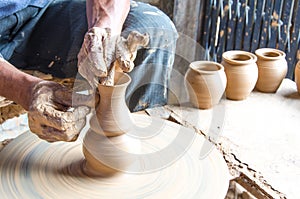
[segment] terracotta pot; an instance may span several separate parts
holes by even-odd
[[[86,159],[86,173],[94,175],[107,176],[115,174],[119,171],[124,170],[134,162],[131,153],[139,151],[139,142],[125,134],[133,128],[133,123],[131,117],[130,112],[125,102],[125,91],[131,80],[131,79],[126,73],[116,73],[115,78],[115,86],[107,86],[99,85],[98,89],[100,94],[100,102],[96,109],[95,113],[90,120],[90,129],[86,134],[83,141],[83,152]]]
[[[226,76],[224,71],[224,67],[220,64],[215,62],[207,61],[197,61],[191,63],[186,73],[185,78],[185,85],[188,92],[190,101],[194,107],[202,109],[208,109],[219,103],[220,100],[225,90],[226,84]]]
[[[126,74],[118,71],[115,75],[115,86],[109,86],[99,85],[98,90],[100,94],[100,103],[96,109],[96,113],[91,119],[90,124],[90,128],[96,132],[103,135],[108,136],[116,136],[121,135],[130,130],[133,126],[133,125],[130,113],[125,101],[125,93],[128,85],[130,84],[131,80],[130,76]],[[101,131],[98,129],[101,128]]]
[[[258,79],[256,85],[256,89],[263,92],[272,93],[276,92],[285,76],[286,76],[288,65],[287,67],[287,62],[285,59],[285,53],[279,50],[270,48],[263,48],[255,51],[256,56],[257,54],[258,61],[257,59],[258,71]]]
[[[298,94],[300,95],[300,62],[299,60],[295,68],[295,80],[297,87]]]
[[[224,66],[227,79],[226,94],[226,98],[234,100],[241,100],[246,99],[254,88],[257,81],[258,75],[258,69],[256,64],[257,58],[255,55],[249,52],[235,50],[223,52],[222,58],[223,56],[222,65]]]

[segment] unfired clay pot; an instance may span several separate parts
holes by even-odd
[[[258,70],[256,62],[257,58],[253,53],[242,51],[237,50],[228,51],[223,53],[222,58],[223,56],[222,65],[224,66],[227,79],[226,94],[226,98],[234,100],[241,100],[246,99],[251,92],[254,88],[257,81],[258,75]]]
[[[96,114],[93,115],[90,121],[90,129],[86,134],[83,141],[83,152],[86,159],[86,167],[85,169],[88,174],[104,176],[109,176],[125,170],[134,162],[131,154],[138,151],[140,146],[136,139],[133,139],[126,135],[133,127],[133,123],[131,117],[130,112],[125,102],[125,91],[131,80],[131,78],[126,73],[116,73],[115,78],[115,86],[109,86],[99,85],[98,89],[100,94],[100,102],[96,109]]]
[[[295,68],[295,80],[297,87],[298,94],[300,95],[300,62],[299,60]]]
[[[185,78],[185,85],[187,90],[189,94],[189,99],[193,106],[202,109],[208,109],[219,103],[220,100],[225,90],[226,84],[226,76],[224,71],[224,67],[220,64],[215,62],[207,61],[197,61],[191,63],[186,73]]]
[[[100,124],[101,129],[103,134],[108,137],[121,135],[128,131],[132,128],[133,124],[130,113],[125,101],[125,94],[127,86],[130,84],[131,80],[130,76],[126,74],[118,71],[115,75],[115,86],[107,86],[99,84],[98,89],[100,96],[100,102],[96,110],[96,115],[93,115],[90,122],[90,128],[96,132],[100,131],[99,130],[99,126],[96,124]]]
[[[276,92],[280,85],[282,81],[285,77],[287,72],[287,62],[285,58],[285,53],[279,50],[270,48],[263,48],[255,51],[256,56],[257,54],[258,61],[257,59],[258,71],[258,79],[256,85],[256,89],[263,92],[272,93]]]

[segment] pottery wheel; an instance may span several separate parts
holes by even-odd
[[[48,143],[38,138],[30,132],[26,132],[15,139],[4,148],[0,153],[0,170],[1,174],[0,189],[0,194],[1,198],[94,198],[185,198],[224,198],[228,189],[229,177],[227,166],[224,160],[217,150],[213,149],[205,159],[199,159],[200,151],[205,139],[198,135],[195,136],[192,143],[182,155],[168,165],[163,168],[143,173],[121,173],[112,177],[92,177],[85,174],[83,169],[85,161],[82,151],[82,138],[72,143]],[[192,130],[168,121],[164,121],[160,129],[159,133],[153,134],[152,138],[145,141],[144,148],[149,149],[153,148],[157,149],[157,144],[166,147],[170,143],[174,144],[174,136],[180,128],[181,133],[188,135],[195,132]],[[148,117],[134,114],[135,124],[148,124],[150,119],[154,124],[163,120],[153,120]]]

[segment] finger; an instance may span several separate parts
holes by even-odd
[[[101,48],[99,45],[98,49],[95,50],[97,51],[90,51],[87,58],[88,58],[90,67],[89,67],[91,71],[94,75],[99,77],[103,77],[107,76],[107,69],[104,56],[103,55],[103,49],[102,45]]]
[[[98,104],[99,100],[99,94],[95,92],[96,93],[94,93],[87,95],[80,94],[76,93],[73,94],[72,99],[72,107],[82,106],[86,106],[92,108],[93,108]]]
[[[134,66],[134,63],[135,62],[131,61],[131,59],[124,55],[124,56],[117,57],[119,58],[117,59],[119,67],[121,68],[123,72],[131,72],[133,70]]]
[[[104,33],[99,33],[96,29],[92,29],[87,33],[85,34],[84,41],[81,49],[78,55],[79,63],[78,65],[80,70],[79,72],[83,72],[83,76],[86,76],[91,70],[95,76],[106,76],[107,71],[106,67],[103,67],[104,58],[103,57],[103,45],[102,43],[103,37],[106,37]]]
[[[134,64],[133,61],[135,57],[136,54],[129,51],[128,46],[128,44],[124,38],[120,38],[116,45],[117,59],[119,67],[125,72],[130,72],[134,68]],[[129,39],[129,36],[128,37]]]
[[[132,31],[128,36],[127,41],[128,46],[127,46],[130,52],[134,52],[138,50],[136,49],[140,46],[146,47],[148,45],[150,38],[149,40],[149,35],[147,33],[143,34],[140,33],[136,31]]]
[[[73,93],[71,89],[68,89],[64,87],[59,88],[61,89],[54,90],[53,94],[54,96],[52,100],[56,102],[57,103],[61,104],[65,106],[71,107],[72,105],[72,95]]]
[[[91,39],[92,45],[96,48],[93,48],[94,50],[90,58],[96,69],[102,71],[100,70],[107,72],[104,74],[95,74],[100,77],[104,77],[107,76],[108,68],[111,64],[112,60],[113,59],[115,50],[113,49],[115,45],[113,45],[113,41],[111,38],[111,32],[109,28],[104,29],[96,27],[92,29],[93,31],[94,36],[92,40]]]
[[[80,106],[71,111],[63,112],[55,110],[56,111],[56,115],[54,116],[60,116],[63,124],[68,123],[70,123],[78,121],[85,118],[88,113],[89,113],[90,109],[86,106]]]
[[[78,107],[71,111],[64,112],[59,110],[57,110],[52,107],[48,106],[49,107],[45,107],[41,110],[36,111],[35,114],[39,116],[40,117],[36,117],[35,123],[42,123],[46,125],[47,126],[63,131],[67,130],[69,125],[80,120],[85,119],[86,116],[89,112],[89,108],[84,106],[82,106]]]
[[[93,108],[97,102],[98,100],[99,102],[99,97],[96,93],[95,95],[96,92],[93,93],[88,95],[78,93],[69,89],[59,89],[54,92],[54,96],[55,96],[53,100],[57,103],[61,104],[61,105],[69,107],[86,106]]]
[[[42,132],[44,133],[38,135],[39,137],[40,138],[49,142],[63,141],[68,142],[76,141],[81,131],[84,127],[86,123],[84,119],[81,119],[69,125],[66,130],[62,130],[58,129],[48,126],[44,126],[43,130]]]
[[[116,58],[116,46],[117,38],[116,36],[112,37],[111,38],[110,30],[108,30],[108,37],[104,39],[103,44],[103,48],[104,52],[103,54],[105,61],[105,66],[107,67],[108,73],[111,71],[114,64],[113,64]]]
[[[64,139],[64,131],[60,130],[51,126],[50,127],[48,122],[44,120],[45,119],[38,116],[41,116],[37,113],[33,114],[32,115],[30,111],[28,117],[28,119],[29,127],[32,133],[36,134],[39,138],[45,140],[49,142],[52,142],[62,140]]]
[[[44,126],[42,130],[42,133],[37,135],[39,138],[45,140],[49,142],[65,141],[69,142],[70,141],[75,141],[78,137],[80,131],[64,131],[48,126]]]
[[[89,62],[87,60],[86,63],[82,63],[81,65],[78,65],[78,70],[81,75],[86,79],[92,88],[93,89],[95,89],[97,87],[98,83],[98,78],[92,70],[91,68],[91,64],[87,63]]]
[[[110,70],[107,77],[101,78],[100,79],[100,83],[101,85],[112,86],[114,85],[115,69],[115,66],[113,66]]]
[[[86,121],[85,117],[78,119],[79,117],[74,120],[70,121],[65,118],[61,117],[56,118],[54,117],[47,117],[47,114],[44,114],[29,112],[28,117],[29,124],[30,130],[41,138],[50,142],[59,141],[72,141],[76,140],[77,136],[85,125]],[[83,112],[79,108],[78,111],[74,111],[74,114],[82,114],[77,112]]]
[[[48,126],[44,126],[42,130],[42,134],[38,134],[38,137],[41,139],[45,140],[49,142],[64,141],[66,141],[70,139],[68,135],[64,131]],[[73,135],[72,137],[74,137]]]

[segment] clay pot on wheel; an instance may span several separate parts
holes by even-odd
[[[256,56],[257,54],[258,61],[257,59],[258,71],[258,79],[256,85],[256,89],[262,92],[272,93],[276,92],[280,85],[282,81],[285,77],[287,72],[287,62],[285,58],[285,53],[279,50],[270,48],[263,48],[255,51]]]
[[[223,53],[222,57],[223,59],[221,64],[224,66],[227,79],[226,94],[226,98],[234,100],[241,100],[246,99],[251,92],[254,88],[257,81],[258,75],[258,69],[256,64],[257,58],[253,53],[242,51],[237,50],[228,51]]]
[[[92,117],[90,121],[90,128],[86,134],[83,141],[83,151],[86,161],[86,169],[87,174],[103,176],[108,176],[116,174],[120,171],[124,171],[135,161],[132,154],[139,151],[140,147],[140,142],[132,137],[126,135],[133,127],[133,123],[130,112],[125,102],[125,91],[131,80],[130,76],[124,73],[117,72],[115,75],[115,86],[109,86],[99,85],[98,88],[100,95],[100,103],[96,108],[96,112]]]
[[[189,94],[190,101],[194,107],[202,109],[208,109],[213,107],[214,105],[218,104],[225,90],[226,84],[226,76],[224,71],[224,67],[220,64],[215,62],[207,61],[197,61],[191,63],[187,72],[185,76],[185,85],[187,90]]]
[[[300,62],[299,60],[295,68],[295,80],[297,87],[298,94],[300,95]]]

